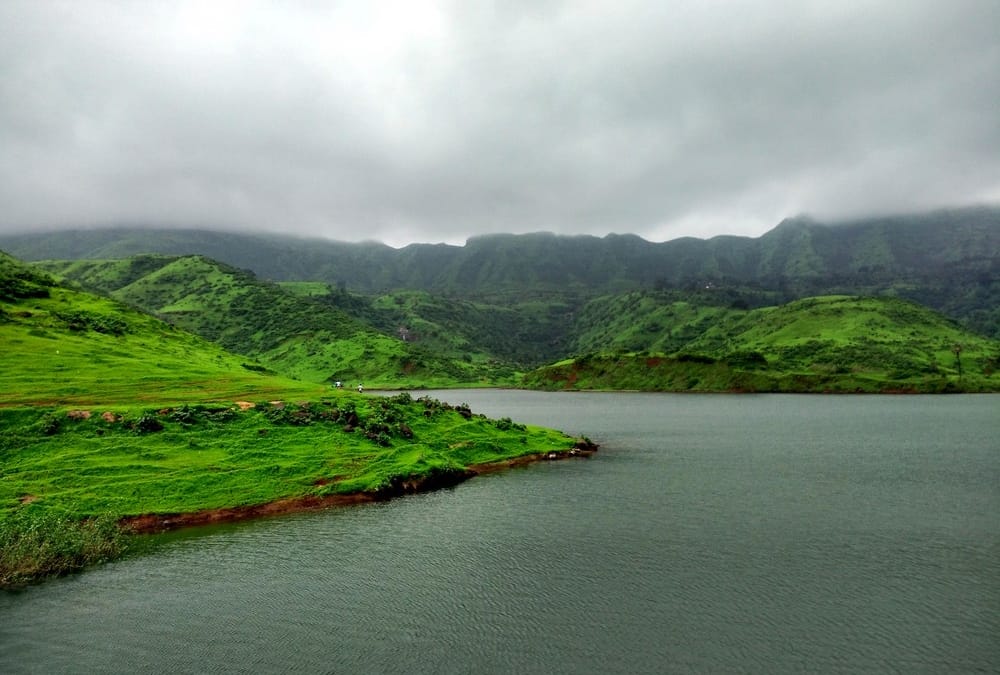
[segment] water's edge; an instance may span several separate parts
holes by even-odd
[[[285,498],[262,504],[215,508],[183,513],[153,513],[122,517],[118,523],[126,530],[136,534],[155,534],[182,528],[233,522],[368,503],[387,501],[398,497],[448,488],[477,476],[542,461],[553,461],[588,457],[598,450],[598,445],[582,439],[571,449],[528,454],[504,460],[471,465],[462,470],[432,471],[428,474],[393,478],[389,484],[377,490],[319,496],[309,495]]]

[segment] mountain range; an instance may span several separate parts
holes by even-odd
[[[758,238],[723,236],[706,239],[683,238],[655,244],[634,235],[565,236],[548,233],[487,235],[470,238],[464,246],[415,244],[399,249],[376,243],[349,243],[281,236],[194,230],[130,228],[44,232],[0,236],[0,248],[24,260],[122,258],[144,253],[175,255],[201,254],[274,281],[318,281],[365,295],[406,289],[512,307],[526,301],[560,299],[575,307],[596,296],[641,289],[713,290],[737,305],[764,306],[809,296],[840,293],[903,296],[957,319],[970,329],[985,335],[1000,336],[1000,207],[971,207],[826,224],[807,217],[790,218]]]
[[[715,378],[708,389],[817,390],[943,389],[950,378],[963,378],[962,390],[992,388],[988,382],[972,383],[976,374],[993,377],[1000,312],[1000,209],[971,208],[830,225],[803,218],[789,219],[759,238],[721,237],[652,243],[635,236],[492,235],[473,238],[464,246],[416,245],[397,250],[376,243],[354,244],[222,232],[124,229],[31,234],[0,239],[0,243],[58,278],[127,303],[279,373],[309,382],[358,381],[388,387],[518,385],[522,373],[569,358],[576,361],[568,386],[577,386],[586,367],[607,357],[625,373],[629,354],[669,364],[718,363],[755,372],[755,380]],[[653,388],[690,389],[692,378],[651,380],[637,372],[632,380]],[[628,388],[628,380],[595,378],[592,386]],[[948,356],[955,344],[965,351],[966,366]],[[759,324],[774,328],[768,335],[750,329]],[[538,387],[560,379],[526,379]],[[861,387],[849,373],[865,373]],[[767,378],[757,377],[764,366],[774,372]]]

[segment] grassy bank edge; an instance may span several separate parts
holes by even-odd
[[[589,455],[597,448],[587,440],[557,434],[561,438],[540,444],[532,428],[471,413],[465,405],[453,407],[431,399],[411,400],[407,393],[388,398],[369,398],[370,410],[350,404],[349,410],[363,413],[346,423],[359,426],[355,434],[340,428],[336,433],[345,433],[343,451],[350,453],[351,442],[393,452],[392,443],[401,443],[397,433],[409,423],[417,427],[417,414],[429,424],[455,424],[472,430],[486,428],[501,436],[520,434],[519,439],[533,436],[533,442],[495,446],[489,462],[458,461],[445,464],[417,464],[396,466],[374,483],[343,488],[320,481],[294,491],[268,496],[256,503],[235,502],[204,508],[171,509],[168,502],[147,513],[132,509],[110,513],[97,513],[93,506],[84,509],[74,500],[44,504],[33,495],[17,493],[15,501],[0,516],[0,588],[10,589],[117,559],[136,549],[135,536],[169,529],[277,515],[285,513],[391,499],[403,495],[449,487],[474,476],[535,461]],[[7,411],[8,427],[12,418],[21,419],[39,434],[38,439],[67,432],[70,445],[85,423],[97,424],[102,441],[117,433],[136,443],[161,432],[142,431],[142,421],[153,423],[182,415],[186,417],[209,413],[186,407],[160,410],[157,415],[108,415],[112,421],[79,420],[80,411],[28,408]],[[382,422],[390,404],[409,411],[411,417],[378,427],[397,439],[376,444],[360,437],[370,422],[380,413]],[[305,403],[266,409],[275,422],[271,434],[279,433],[281,425],[302,425],[298,416],[309,409]],[[6,446],[28,448],[31,453],[44,452],[27,436],[16,440],[11,433]],[[330,433],[329,428],[346,422],[316,421],[317,433]],[[408,445],[400,445],[402,454],[411,452]],[[348,395],[347,401],[364,400]],[[323,412],[337,409],[334,403]]]
[[[152,514],[119,517],[107,514],[94,518],[75,519],[69,516],[36,511],[22,511],[0,523],[0,589],[10,590],[119,559],[136,550],[136,537],[182,528],[248,520],[387,500],[407,495],[447,488],[473,477],[535,462],[590,456],[598,447],[586,439],[581,439],[574,448],[519,456],[506,460],[470,466],[464,471],[436,472],[432,470],[424,475],[409,476],[396,482],[389,489],[320,496],[311,495],[287,498],[261,504],[219,508],[186,513]]]

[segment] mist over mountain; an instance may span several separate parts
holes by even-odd
[[[806,217],[786,219],[759,238],[720,236],[709,239],[682,238],[656,244],[634,235],[568,236],[548,233],[484,235],[470,238],[464,246],[415,244],[397,250],[381,243],[347,243],[316,239],[193,230],[118,228],[0,236],[0,247],[25,260],[119,258],[144,253],[204,255],[275,281],[312,280],[367,294],[403,289],[514,303],[537,297],[572,296],[580,299],[645,288],[694,290],[741,291],[732,301],[756,305],[827,293],[888,294],[910,298],[960,320],[979,332],[996,335],[1000,329],[1000,207],[968,207],[917,214],[878,217],[829,224]]]

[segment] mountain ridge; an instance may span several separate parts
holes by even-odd
[[[487,234],[469,238],[463,247],[446,244],[412,244],[399,250],[379,243],[346,243],[315,239],[191,230],[104,230],[0,236],[0,246],[27,260],[123,257],[140,253],[201,254],[274,281],[320,281],[361,293],[374,294],[406,289],[504,304],[545,297],[577,295],[584,300],[606,294],[650,288],[691,289],[708,286],[751,288],[770,292],[775,303],[824,294],[900,295],[961,320],[967,327],[987,335],[1000,335],[1000,207],[986,206],[939,210],[925,213],[852,220],[829,224],[805,217],[788,218],[758,238],[721,235],[706,240],[688,237],[655,243],[634,235]]]

